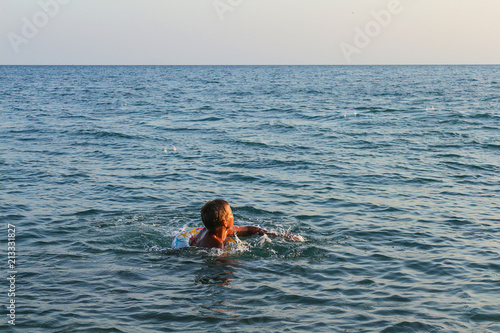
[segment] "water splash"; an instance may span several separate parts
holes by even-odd
[[[353,108],[350,108],[344,112],[344,118],[347,119],[356,118],[358,115],[357,111]]]
[[[171,150],[174,152],[178,151],[176,150],[178,149],[174,146],[172,146]],[[164,153],[168,153],[168,151],[169,151],[167,147],[164,147],[163,149]]]

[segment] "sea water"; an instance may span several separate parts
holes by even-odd
[[[0,184],[3,258],[1,331],[11,328],[27,332],[500,332],[500,66],[13,66],[0,66]],[[238,248],[221,253],[192,247],[173,251],[170,247],[174,235],[184,228],[201,226],[199,207],[214,198],[223,198],[231,204],[237,225],[258,225],[266,229],[303,236],[304,242],[258,237],[242,238]],[[8,224],[15,227],[15,297],[8,296],[7,247]],[[8,323],[10,300],[15,299],[15,327]]]

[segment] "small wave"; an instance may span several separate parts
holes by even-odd
[[[470,164],[453,161],[444,161],[439,163],[445,165],[448,167],[455,170],[466,169],[484,171],[497,171],[498,167],[494,165],[484,164]]]
[[[389,333],[412,332],[438,332],[442,331],[442,327],[438,326],[431,325],[420,322],[411,322],[405,321],[400,323],[393,325],[382,330],[381,333]]]
[[[133,139],[137,139],[138,137],[136,136],[118,132],[99,130],[81,130],[77,133],[84,135],[89,135],[99,139],[106,138],[116,138]]]
[[[474,224],[474,223],[464,218],[453,218],[445,221],[445,222],[455,226],[469,225]]]
[[[73,214],[73,215],[78,216],[82,216],[97,215],[103,213],[103,211],[95,209],[87,209],[89,210],[80,211]]]
[[[252,147],[268,147],[269,145],[263,142],[254,141],[249,139],[236,139],[235,142],[238,143],[246,145]]]
[[[484,98],[483,101],[487,101],[498,100],[500,99],[500,96],[492,96],[490,97]]]
[[[282,120],[272,120],[274,121],[270,121],[267,125],[271,128],[284,129],[291,130],[296,129],[296,126],[284,123]]]
[[[246,214],[244,215],[255,216],[275,216],[273,217],[280,216],[284,216],[285,214],[280,212],[274,211],[270,211],[262,209],[259,209],[252,206],[242,206],[244,207],[240,207],[234,208],[239,212]]]
[[[443,179],[424,177],[415,177],[408,180],[407,179],[407,183],[423,184],[434,183],[443,183]]]
[[[488,149],[492,149],[496,150],[500,149],[500,144],[488,143],[490,144],[485,144],[484,147]]]
[[[207,118],[195,119],[194,119],[190,121],[197,122],[211,122],[223,120],[225,119],[221,117],[205,117]]]
[[[230,93],[227,95],[240,96],[238,97],[250,96],[254,95],[254,93],[250,91],[235,91]]]
[[[488,119],[493,118],[496,116],[490,113],[476,113],[478,114],[473,114],[469,116],[468,117],[468,118],[475,119]]]
[[[463,156],[458,154],[450,153],[446,153],[442,154],[436,154],[435,153],[434,158],[441,159],[455,159],[462,158]]]

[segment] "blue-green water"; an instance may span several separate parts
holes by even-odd
[[[500,332],[500,66],[342,66],[56,67],[5,67],[0,67],[0,215],[3,226],[0,235],[4,257],[1,330],[13,329],[20,332],[301,332]],[[231,203],[237,225],[259,225],[271,230],[288,230],[307,239],[303,242],[249,238],[240,250],[218,255],[198,249],[170,250],[172,237],[185,226],[200,226],[199,209],[206,201],[221,197]],[[16,327],[8,323],[7,223],[16,226]]]

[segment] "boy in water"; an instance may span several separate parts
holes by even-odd
[[[250,236],[256,234],[263,235],[265,234],[270,236],[277,237],[277,234],[255,226],[241,226],[243,227],[234,226],[234,219],[232,211],[228,203],[225,200],[219,199],[207,202],[201,209],[201,217],[205,226],[190,243],[190,246],[223,248],[227,237],[239,236]],[[300,240],[300,238],[286,233],[283,237],[295,240]]]

